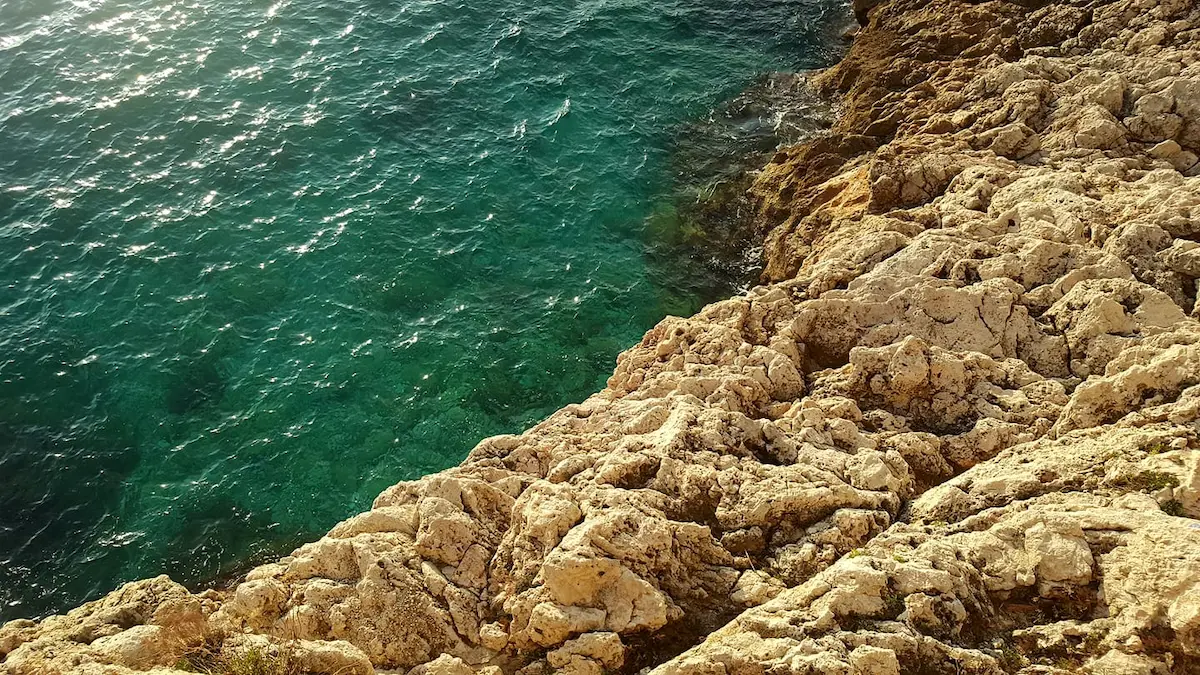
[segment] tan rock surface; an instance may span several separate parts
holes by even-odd
[[[1193,0],[1054,0],[1046,2],[886,0],[854,3],[866,25],[842,63],[814,78],[814,87],[841,100],[839,121],[827,137],[778,152],[752,187],[765,237],[766,284],[686,318],[666,318],[620,358],[606,389],[521,434],[484,439],[459,467],[385,490],[371,509],[334,527],[326,537],[252,572],[233,591],[192,594],[164,577],[132,584],[62,616],[0,626],[0,673],[124,673],[249,658],[317,673],[392,672],[434,675],[654,672],[658,674],[1200,672],[1200,325],[1196,301],[1200,256],[1200,46],[1200,9]]]

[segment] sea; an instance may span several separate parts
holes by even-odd
[[[840,0],[313,0],[6,0],[0,4],[0,620],[56,614],[132,580],[165,573],[192,588],[220,582],[315,537],[362,509],[385,487],[454,465],[486,436],[516,432],[602,388],[619,354],[666,315],[683,315],[755,283],[757,253],[752,232],[706,201],[735,191],[743,171],[786,140],[780,126],[819,128],[822,114],[792,90],[788,105],[778,103],[779,73],[825,67],[839,57],[849,12]],[[716,212],[724,220],[714,229],[696,214]]]

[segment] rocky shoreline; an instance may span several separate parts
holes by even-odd
[[[838,100],[838,118],[828,135],[778,152],[750,188],[765,242],[764,285],[684,319],[668,317],[621,357],[606,389],[521,434],[485,439],[459,467],[388,489],[364,512],[281,560],[255,569],[234,590],[193,594],[164,577],[136,582],[64,615],[0,626],[0,673],[172,672],[505,675],[632,673],[720,675],[959,673],[1200,673],[1200,326],[1197,309],[1200,246],[1200,42],[1200,8],[1194,0],[888,0],[854,5],[864,25],[844,61],[813,79],[815,89]]]

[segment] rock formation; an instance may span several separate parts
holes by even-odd
[[[844,61],[813,78],[813,87],[839,101],[839,118],[828,136],[779,151],[751,188],[765,236],[765,285],[685,318],[666,318],[620,358],[606,389],[521,434],[485,439],[459,467],[388,489],[364,512],[279,561],[254,569],[236,589],[193,594],[164,577],[137,582],[61,616],[0,627],[0,671],[7,673],[265,672],[531,675],[625,673],[724,675],[1091,672],[1100,675],[1200,672],[1200,186],[1200,8],[1194,0],[855,0],[863,27]]]

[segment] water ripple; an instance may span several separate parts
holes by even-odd
[[[195,0],[15,1],[0,4],[0,279],[0,605],[0,620],[61,610],[129,579],[164,572],[194,584],[284,550],[365,506],[385,486],[454,464],[482,436],[513,432],[602,386],[617,353],[667,312],[695,306],[721,289],[695,280],[690,258],[646,255],[655,235],[646,218],[670,194],[672,144],[680,124],[702,116],[765,70],[820,64],[830,58],[841,0],[595,0],[565,5],[509,0],[487,4],[437,0],[350,4],[319,0],[212,4]]]

